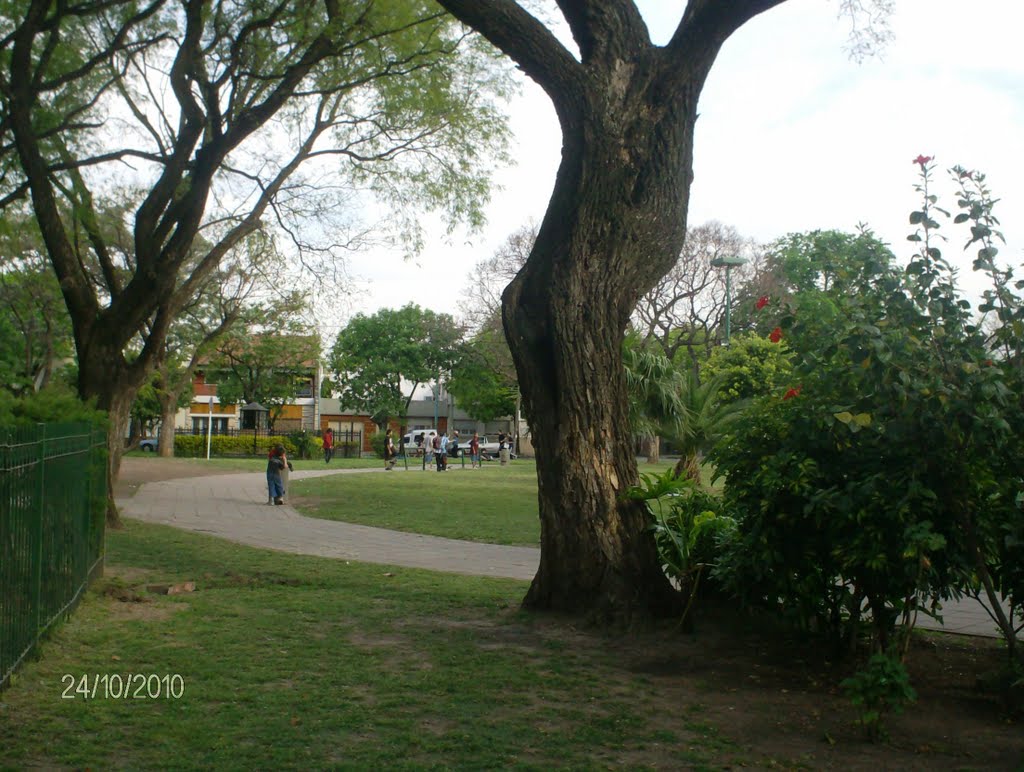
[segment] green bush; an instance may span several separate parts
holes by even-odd
[[[287,454],[293,456],[296,452],[296,447],[289,437],[278,435],[257,436],[255,454],[252,435],[229,436],[213,434],[210,439],[211,443],[210,452],[212,456],[266,456],[271,448],[278,444],[284,446]],[[180,457],[205,457],[207,436],[198,434],[175,434],[175,456]]]
[[[854,705],[861,709],[859,722],[871,740],[885,739],[887,733],[882,723],[884,716],[890,712],[900,714],[906,705],[916,700],[916,692],[910,685],[908,673],[898,658],[883,654],[875,654],[869,660],[865,668],[840,683],[841,688]]]
[[[345,442],[335,443],[334,448],[334,453],[335,457],[350,458],[359,458],[362,453],[361,443],[354,441],[343,441]]]
[[[14,397],[7,392],[0,391],[0,425],[28,425],[38,423],[85,423],[106,428],[108,424],[106,413],[81,400],[74,392],[61,386],[51,386],[39,392],[20,397]]]
[[[1017,503],[1024,463],[1024,418],[1017,350],[1007,349],[1002,363],[956,286],[956,274],[935,246],[934,196],[926,195],[924,208],[911,216],[926,232],[912,236],[923,247],[904,269],[873,263],[827,292],[831,312],[823,317],[797,299],[794,314],[782,318],[771,340],[791,339],[797,355],[788,392],[762,398],[710,457],[726,480],[725,495],[740,521],[738,535],[717,573],[741,600],[788,614],[808,629],[826,631],[850,652],[864,621],[870,619],[874,651],[905,651],[917,613],[933,613],[943,599],[965,593],[991,600],[1001,591],[1017,614],[1023,603],[1021,516]],[[1024,321],[1024,306],[991,267],[992,248],[982,248],[975,266],[995,274],[1008,321]],[[1022,657],[1012,617],[990,604],[1012,657]],[[987,231],[977,223],[971,233]],[[971,202],[963,192],[962,208]],[[1018,345],[1019,334],[1006,344]]]
[[[322,439],[310,433],[307,430],[303,429],[288,434],[288,439],[295,448],[295,452],[296,458],[305,459],[312,459],[314,454],[318,455],[322,449]]]
[[[383,459],[384,458],[385,436],[385,432],[378,432],[370,437],[371,448],[376,457]]]
[[[674,477],[674,471],[670,469],[661,475],[640,474],[641,484],[628,490],[626,496],[644,502],[651,517],[651,524],[663,569],[677,584],[685,599],[684,612],[679,624],[687,624],[705,570],[715,565],[723,542],[735,533],[736,521],[724,513],[724,504],[720,499],[697,486],[691,479]]]

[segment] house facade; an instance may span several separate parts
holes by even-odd
[[[369,416],[342,405],[339,399],[319,396],[323,370],[319,364],[310,363],[309,372],[298,377],[295,396],[277,408],[272,430],[277,434],[303,430],[319,435],[328,428],[332,429],[336,445],[350,444],[367,454],[373,452],[372,439],[379,429]],[[397,438],[405,431],[434,428],[450,433],[456,429],[464,438],[476,432],[491,439],[503,432],[519,437],[518,450],[520,455],[533,455],[526,423],[520,419],[517,433],[516,418],[509,416],[490,421],[479,421],[462,409],[442,389],[437,399],[429,390],[421,390],[410,403],[407,419],[404,423],[395,418],[388,423]],[[266,427],[267,413],[258,406],[222,403],[218,397],[214,371],[198,370],[193,379],[193,397],[189,406],[178,411],[176,422],[177,431],[203,435],[212,424],[212,434],[232,434],[258,427],[262,430]]]

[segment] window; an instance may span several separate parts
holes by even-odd
[[[192,417],[192,430],[193,434],[206,434],[208,417]],[[228,418],[213,417],[212,434],[226,434],[228,431]]]

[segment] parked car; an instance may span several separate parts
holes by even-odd
[[[428,441],[432,440],[433,435],[437,434],[437,430],[430,428],[424,429],[416,429],[406,434],[402,439],[404,445],[407,453],[422,449],[422,444],[417,444],[416,439],[419,437],[426,437]]]
[[[139,441],[139,450],[146,452],[156,452],[158,449],[159,442],[158,438],[146,438]]]
[[[499,452],[499,443],[497,439],[493,440],[489,440],[486,436],[480,436],[479,439],[481,457],[487,459],[491,459],[498,458]],[[508,439],[507,443],[510,449],[510,458],[515,459],[516,455],[512,446],[512,441]],[[468,439],[464,446],[468,448]]]

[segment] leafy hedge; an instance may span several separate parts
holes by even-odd
[[[288,455],[297,455],[296,445],[287,437],[282,435],[261,436],[256,439],[255,450],[252,436],[229,436],[216,434],[211,437],[211,456],[266,456],[271,448],[279,444],[283,446]],[[183,435],[175,435],[175,457],[205,457],[207,436],[203,435]]]

